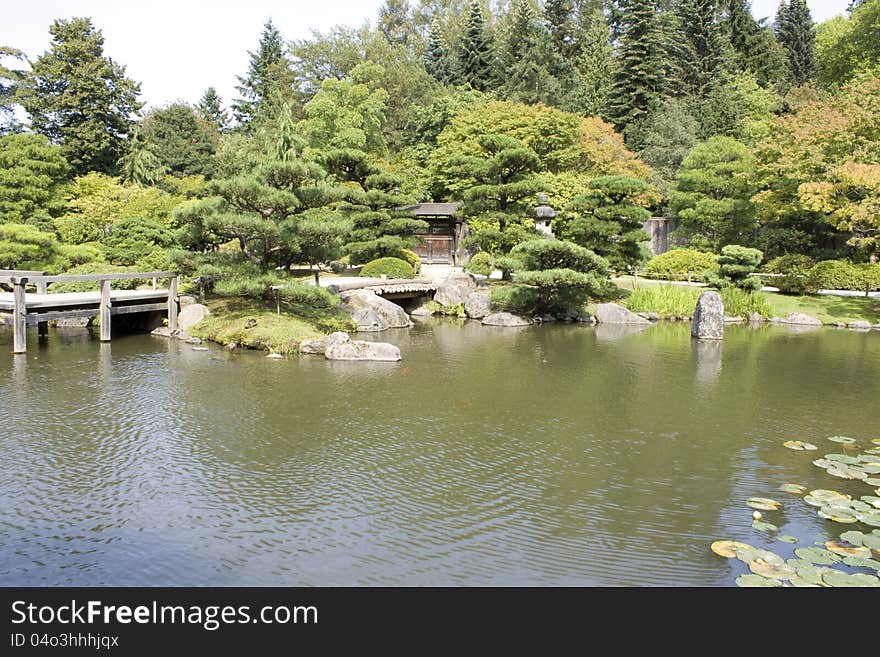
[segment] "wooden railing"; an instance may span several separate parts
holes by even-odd
[[[174,272],[131,272],[107,274],[61,275],[47,275],[43,272],[20,270],[0,270],[0,283],[12,286],[13,292],[12,320],[14,335],[14,353],[24,353],[26,349],[26,328],[29,322],[38,324],[40,335],[46,335],[49,320],[97,315],[100,319],[100,340],[108,342],[111,338],[111,314],[167,310],[169,328],[176,331],[178,308],[178,275]],[[99,284],[99,296],[91,297],[88,292],[83,294],[80,305],[65,304],[71,310],[55,310],[51,312],[38,312],[29,317],[26,293],[26,285],[33,284],[38,294],[50,296],[49,285],[53,283],[78,283],[93,282]],[[111,281],[133,279],[152,279],[155,290],[157,280],[168,280],[168,285],[162,296],[167,296],[166,302],[161,304],[133,304],[114,309],[112,303]],[[97,304],[97,314],[93,307]]]

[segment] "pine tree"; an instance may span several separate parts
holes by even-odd
[[[455,77],[449,47],[440,27],[439,23],[436,19],[431,25],[426,49],[423,61],[426,71],[437,80],[443,84],[451,84],[455,82]]]
[[[550,42],[554,51],[565,59],[571,61],[576,57],[576,41],[577,27],[574,0],[546,0],[543,10]]]
[[[232,103],[233,112],[238,124],[245,126],[271,114],[271,106],[283,104],[284,98],[278,98],[291,90],[292,76],[290,63],[285,55],[285,46],[282,36],[270,19],[265,23],[257,52],[248,51],[250,62],[247,75],[238,77],[240,84],[237,88],[242,97]]]
[[[26,77],[25,71],[17,68],[9,68],[0,62],[0,135],[19,130],[18,123],[15,118],[13,109],[18,87]],[[24,53],[16,49],[0,45],[0,60],[7,57],[13,60],[25,61]]]
[[[683,52],[686,60],[682,62],[680,67],[683,74],[683,82],[687,90],[698,95],[703,95],[711,85],[716,84],[721,75],[724,58],[724,47],[722,31],[718,21],[717,0],[680,0],[677,9],[686,40]]]
[[[752,15],[749,0],[726,0],[722,22],[722,27],[727,36],[732,52],[731,63],[734,68],[740,71],[751,71],[757,76],[759,84],[765,87],[775,84],[785,78],[787,72],[784,51],[776,39],[772,29],[764,23],[766,19],[756,21]]]
[[[564,108],[579,112],[589,116],[607,114],[608,101],[614,76],[615,64],[611,40],[611,29],[607,23],[600,3],[598,7],[594,8],[588,14],[583,8],[579,16],[579,25],[575,43],[576,56],[575,65],[577,73],[577,84],[570,107]]]
[[[229,117],[228,112],[222,107],[222,100],[214,87],[209,87],[202,96],[196,107],[199,116],[205,121],[214,125],[219,132],[223,133],[227,131],[229,127]]]
[[[145,186],[154,184],[168,171],[150,147],[141,136],[139,127],[135,127],[133,135],[129,143],[127,152],[119,159],[120,177],[127,182],[133,182]]]
[[[662,80],[662,62],[658,46],[657,18],[654,0],[619,0],[620,12],[620,41],[618,65],[614,78],[611,96],[610,113],[617,127],[623,128],[636,122],[647,114],[652,103],[658,95]]]
[[[469,7],[467,24],[459,45],[458,66],[462,82],[470,84],[473,88],[482,91],[489,89],[493,80],[494,68],[494,53],[493,41],[488,29],[482,9],[478,0],[472,0]]]
[[[791,0],[787,2],[783,0],[779,8],[776,18],[776,28],[777,38],[784,47],[788,55],[789,71],[789,80],[793,86],[800,86],[814,79],[815,75],[815,58],[814,53],[815,35],[810,11],[805,0]]]
[[[118,160],[123,154],[134,124],[133,116],[143,106],[137,99],[141,86],[125,76],[125,68],[104,55],[102,35],[87,18],[74,18],[69,20],[56,20],[50,28],[52,42],[51,49],[37,59],[21,90],[22,104],[30,116],[32,129],[47,136],[51,142],[60,145],[74,175],[95,171],[116,175]]]
[[[499,82],[500,90],[506,99],[529,104],[541,102],[555,105],[559,103],[560,84],[547,65],[555,59],[562,59],[560,55],[548,51],[548,36],[547,29],[536,16],[529,0],[517,0],[512,10],[513,14],[503,53],[503,76]]]

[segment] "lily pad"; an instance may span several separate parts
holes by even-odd
[[[829,551],[840,556],[847,557],[854,557],[869,558],[871,555],[871,549],[861,546],[857,546],[850,544],[844,544],[837,541],[830,540],[825,543],[825,548]]]
[[[875,508],[880,509],[880,497],[875,496],[871,496],[862,496],[860,499],[861,501],[874,507]]]
[[[738,587],[777,587],[782,585],[780,581],[775,579],[772,579],[753,574],[744,574],[735,579],[736,583]]]
[[[867,534],[869,535],[864,535],[861,544],[873,550],[880,551],[880,536],[872,534]]]
[[[838,507],[825,506],[818,510],[819,517],[841,523],[854,523],[859,521],[859,515],[854,511]]]
[[[846,557],[843,561],[847,566],[869,568],[880,571],[880,561],[868,558],[854,557]]]
[[[817,489],[809,492],[811,496],[821,499],[851,499],[850,495],[843,494],[837,491],[824,489]]]
[[[780,565],[774,565],[760,559],[749,563],[749,567],[752,572],[763,577],[780,580],[788,580],[796,573],[795,569],[784,564]]]
[[[867,511],[859,514],[859,520],[864,523],[870,526],[875,527],[880,527],[880,510],[873,510],[871,511]]]
[[[797,440],[791,440],[783,443],[783,446],[793,450],[804,451],[813,451],[818,449],[817,446],[811,443]]]
[[[785,534],[777,536],[777,540],[790,544],[794,544],[798,542],[797,538],[790,535]]]
[[[784,492],[791,493],[797,495],[801,495],[805,493],[807,489],[806,487],[798,484],[786,483],[779,486],[779,490]]]
[[[845,532],[840,535],[840,539],[852,545],[858,546],[863,545],[863,541],[867,535],[859,531],[852,530]]]
[[[863,480],[866,483],[872,486],[880,486],[880,478],[870,477],[872,478],[867,478]],[[879,488],[876,492],[880,495],[880,490]]]
[[[880,438],[874,438],[876,439],[872,439],[870,442],[877,445],[880,445]]]
[[[811,547],[807,548],[799,548],[795,549],[795,553],[799,558],[812,564],[825,565],[832,565],[841,561],[840,557],[824,549],[816,547]]]
[[[845,444],[852,444],[856,442],[854,438],[843,436],[833,436],[828,438],[828,440],[838,443]]]
[[[799,573],[792,576],[789,581],[792,587],[819,587],[820,584],[807,580],[801,577]]]
[[[782,506],[780,502],[774,500],[769,498],[757,497],[752,497],[745,501],[747,505],[752,508],[765,511],[772,511],[779,510]]]
[[[774,524],[758,520],[754,520],[752,524],[753,528],[760,531],[777,531],[778,527]]]
[[[839,571],[833,570],[823,574],[823,582],[834,587],[876,587],[880,586],[880,578],[871,575],[861,574],[849,574]]]
[[[825,471],[830,475],[844,479],[851,480],[857,480],[864,479],[868,477],[867,473],[853,467],[842,464],[838,466],[830,467]]]
[[[745,543],[729,540],[723,540],[719,541],[716,541],[711,544],[710,549],[717,555],[727,558],[736,558],[736,549],[752,548],[753,547]]]
[[[860,462],[858,458],[850,456],[839,454],[826,454],[824,458],[829,461],[833,461],[848,464],[856,464]]]

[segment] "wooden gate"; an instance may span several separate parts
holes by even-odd
[[[428,233],[420,236],[424,242],[414,249],[424,264],[454,264],[454,251],[455,251],[453,222],[445,220],[443,221],[429,221]]]

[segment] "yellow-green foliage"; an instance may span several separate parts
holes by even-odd
[[[718,267],[715,255],[693,249],[675,249],[654,257],[648,263],[643,273],[646,277],[668,280],[688,280],[689,275],[692,280],[701,281],[705,272],[717,272]]]
[[[657,312],[661,317],[680,316],[692,316],[698,299],[704,288],[667,284],[645,284],[636,288],[624,302],[625,306],[634,312]],[[769,317],[773,314],[766,295],[759,292],[746,292],[737,288],[728,287],[720,290],[724,305],[726,315],[732,316],[747,317],[751,313],[757,313],[764,317]]]
[[[414,272],[412,266],[407,262],[398,258],[379,258],[368,263],[363,267],[360,273],[360,277],[380,277],[385,274],[388,278],[393,278],[406,279],[414,277]]]

